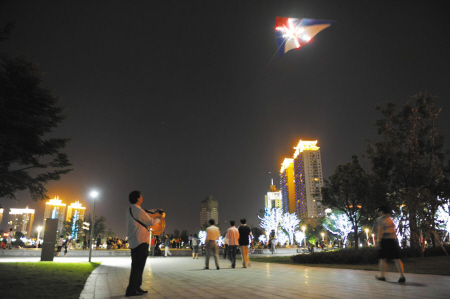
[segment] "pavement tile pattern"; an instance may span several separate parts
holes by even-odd
[[[144,273],[142,289],[148,290],[148,294],[133,298],[289,298],[383,298],[387,297],[396,298],[450,298],[450,277],[433,275],[406,274],[407,282],[403,284],[398,284],[398,273],[387,273],[387,282],[376,281],[374,276],[377,272],[354,270],[334,269],[253,262],[249,268],[242,268],[239,259],[236,268],[232,269],[229,261],[220,259],[221,270],[215,270],[214,263],[210,264],[210,270],[203,270],[204,264],[204,258],[194,260],[188,257],[148,258]],[[103,263],[90,276],[80,297],[84,299],[117,298],[126,298],[124,295],[128,282],[131,258],[115,257],[99,259]]]

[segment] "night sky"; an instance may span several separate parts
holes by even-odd
[[[166,232],[186,229],[191,233],[198,232],[200,201],[210,195],[219,201],[219,220],[223,232],[227,221],[246,217],[252,226],[258,225],[256,213],[264,207],[264,197],[272,177],[279,188],[279,166],[285,157],[291,157],[299,140],[317,140],[321,149],[324,178],[328,178],[336,166],[350,161],[353,154],[361,155],[366,147],[366,140],[377,137],[372,123],[381,116],[374,108],[389,101],[403,103],[422,90],[439,97],[437,103],[443,107],[439,125],[443,134],[450,137],[450,29],[446,1],[44,1],[3,1],[0,5],[0,25],[15,21],[15,27],[9,40],[0,44],[0,52],[15,56],[21,55],[37,63],[44,74],[44,85],[60,97],[67,118],[52,136],[73,138],[66,149],[75,171],[48,185],[48,197],[60,196],[67,205],[78,199],[91,210],[94,202],[87,195],[92,188],[100,191],[95,213],[106,217],[108,226],[120,237],[126,237],[125,218],[129,191],[140,190],[144,197],[143,208],[163,208],[166,212]],[[321,32],[306,46],[278,58],[274,29],[275,16],[337,20],[336,24]],[[37,210],[34,227],[43,223],[44,202],[33,202],[27,192],[20,192],[18,201],[0,199],[7,215],[10,207],[23,208],[27,205]],[[6,229],[6,214],[0,228]]]

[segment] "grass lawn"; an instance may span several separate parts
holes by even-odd
[[[450,257],[444,256],[439,256],[435,257],[415,258],[403,259],[405,273],[425,274],[442,275],[450,276]],[[319,267],[327,268],[346,269],[363,270],[378,271],[378,265],[358,265],[336,264],[297,264],[292,261],[289,256],[283,256],[281,257],[259,257],[251,260],[253,262],[257,262],[278,263],[296,265],[300,266]],[[394,263],[388,263],[388,272],[397,272],[397,270]]]
[[[79,298],[87,279],[93,270],[101,264],[99,263],[66,263],[44,262],[19,262],[15,263],[0,263],[0,298]]]

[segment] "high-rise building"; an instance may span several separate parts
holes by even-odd
[[[12,227],[14,232],[22,232],[28,239],[31,237],[32,227],[34,219],[35,210],[26,208],[24,209],[17,209],[11,208],[9,213],[8,230]]]
[[[57,234],[58,235],[62,234],[64,230],[65,212],[66,208],[66,204],[63,204],[59,197],[55,197],[55,198],[50,200],[46,203],[44,215],[44,226],[43,231],[45,231],[46,219],[49,218],[54,219],[58,219]]]
[[[3,217],[4,210],[0,204],[0,225],[1,225]]]
[[[282,210],[282,198],[281,191],[277,189],[272,180],[269,190],[265,196],[265,207],[269,209],[276,208],[281,208]]]
[[[210,219],[214,219],[217,225],[219,224],[218,215],[218,201],[216,200],[211,196],[209,196],[204,199],[201,203],[200,216],[200,227],[203,227]]]
[[[320,149],[317,145],[317,141],[304,141],[300,140],[295,150],[293,159],[287,159],[283,162],[280,174],[281,187],[283,202],[283,212],[296,213],[299,218],[311,218],[324,216],[324,208],[322,205],[322,197],[321,188],[323,184],[322,166],[321,161]]]
[[[84,220],[84,218],[86,207],[82,207],[78,200],[74,203],[71,203],[71,204],[68,208],[66,219],[67,222],[71,222],[72,227],[71,231],[71,235],[72,239],[78,239],[80,226],[79,228],[78,221],[79,220]]]

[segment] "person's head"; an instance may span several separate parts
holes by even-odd
[[[170,235],[166,234],[166,238],[169,238],[169,236]]]
[[[13,228],[10,228],[10,231],[13,231]]]
[[[230,226],[234,226],[236,223],[236,221],[232,220],[230,220]]]
[[[214,219],[210,219],[209,222],[210,225],[215,225],[215,220]]]
[[[243,218],[241,220],[240,218],[240,223],[244,225],[246,224],[246,220],[247,219]]]
[[[63,235],[60,235],[60,238],[63,238]]]
[[[377,211],[380,216],[387,215],[389,215],[391,213],[391,209],[387,206],[385,205],[383,205],[379,207]]]
[[[196,234],[193,235],[195,236],[193,237],[198,238],[198,235]]]
[[[140,204],[141,201],[142,203],[142,196],[140,192],[141,191],[134,190],[136,191],[132,191],[129,195],[129,202],[132,204]]]

